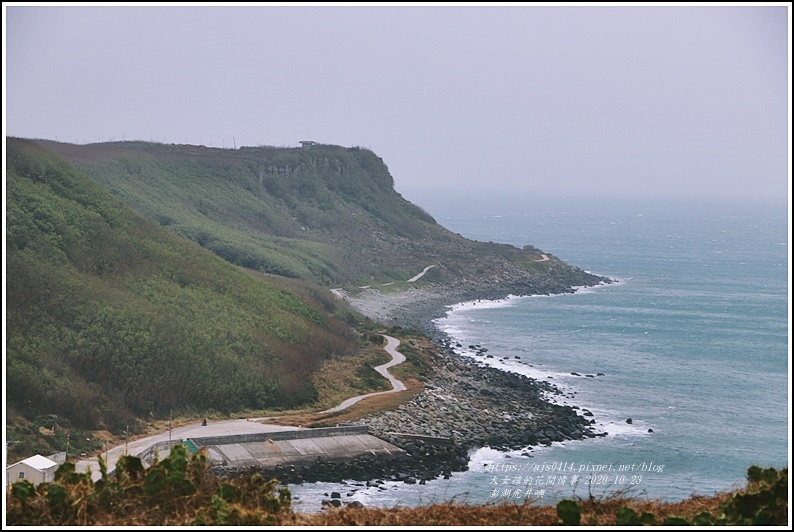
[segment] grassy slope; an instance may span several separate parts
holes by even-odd
[[[369,150],[325,145],[308,148],[247,148],[228,150],[191,146],[163,145],[139,142],[107,143],[80,146],[36,140],[61,155],[107,188],[114,196],[178,234],[196,242],[234,263],[264,272],[312,280],[327,286],[346,286],[406,280],[430,264],[443,263],[432,275],[470,276],[483,271],[498,258],[543,275],[557,262],[533,262],[530,258],[539,258],[539,249],[526,253],[512,246],[472,242],[438,225],[432,217],[400,196],[393,188],[393,180],[384,162]]]
[[[356,334],[348,324],[334,315],[346,312],[328,293],[321,297],[317,289],[299,280],[290,282],[241,269],[130,210],[85,175],[31,142],[7,139],[7,253],[7,377],[6,400],[10,412],[30,419],[47,414],[58,416],[61,424],[118,429],[144,416],[168,416],[170,411],[227,411],[289,406],[313,400],[316,395],[307,377],[326,360],[357,350]]]

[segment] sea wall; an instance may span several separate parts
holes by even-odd
[[[308,439],[339,436],[365,435],[369,433],[366,425],[350,425],[348,426],[332,427],[301,430],[292,430],[284,431],[226,435],[206,437],[194,437],[190,439],[200,446],[212,446],[245,443],[260,442],[270,440],[274,441]]]
[[[420,439],[392,437],[390,441],[401,448],[403,452],[387,455],[383,454],[357,457],[345,460],[330,461],[321,459],[311,463],[295,463],[279,465],[271,467],[255,466],[244,466],[240,467],[216,465],[211,470],[217,474],[225,476],[245,475],[255,470],[267,478],[275,478],[284,484],[297,484],[305,482],[331,482],[356,481],[376,484],[386,480],[395,480],[409,483],[422,483],[440,476],[449,476],[454,471],[465,471],[468,466],[468,452],[462,447],[450,443],[426,442]]]

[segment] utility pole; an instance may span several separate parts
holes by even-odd
[[[169,423],[169,440],[171,440],[172,432],[172,416],[173,412],[171,408],[170,412]]]
[[[125,455],[129,454],[128,453],[128,438],[129,426],[127,423],[125,434]]]
[[[108,455],[109,453],[109,444],[107,438],[105,443],[106,451],[106,461],[105,459],[106,467],[107,467],[109,463],[108,461],[109,457]]]
[[[70,440],[70,435],[71,434],[67,433],[66,446],[66,461],[68,461],[69,446]]]

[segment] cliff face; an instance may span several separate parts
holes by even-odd
[[[312,280],[328,286],[369,281],[374,277],[390,280],[409,277],[417,267],[421,270],[435,253],[435,244],[454,242],[460,239],[441,227],[425,212],[403,199],[393,188],[393,180],[382,160],[369,150],[331,146],[313,146],[309,148],[244,148],[232,150],[136,143],[120,143],[79,146],[40,141],[42,145],[54,151],[102,184],[112,195],[176,233],[195,242],[235,264],[269,273]]]
[[[556,259],[541,261],[542,251],[529,247],[523,250],[508,245],[473,242],[443,228],[428,214],[394,191],[394,181],[383,161],[370,150],[329,145],[314,145],[302,148],[245,147],[236,150],[130,142],[78,146],[44,141],[36,141],[69,160],[123,202],[177,234],[195,242],[235,264],[263,272],[310,280],[331,287],[348,287],[405,281],[432,264],[437,265],[422,281],[452,283],[467,280],[530,276],[540,282],[577,270]],[[582,285],[599,282],[594,277]]]

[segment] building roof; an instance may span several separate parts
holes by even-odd
[[[16,463],[7,467],[11,467],[20,463],[23,463],[37,470],[41,471],[46,470],[58,465],[57,463],[39,454],[33,456]]]

